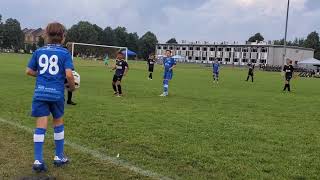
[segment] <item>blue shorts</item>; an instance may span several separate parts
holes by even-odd
[[[55,119],[57,119],[63,117],[64,113],[64,101],[57,101],[53,102],[47,101],[33,100],[32,105],[32,117],[42,117],[49,116],[51,113],[53,117]]]
[[[219,76],[219,72],[214,72],[213,75],[214,73],[214,77],[218,78]]]
[[[173,73],[171,72],[165,72],[164,75],[164,77],[162,78],[166,79],[171,80],[173,76]]]

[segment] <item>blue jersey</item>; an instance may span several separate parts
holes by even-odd
[[[163,63],[165,71],[165,73],[168,72],[172,72],[172,69],[169,68],[172,68],[175,64],[176,66],[176,61],[174,59],[170,57],[167,57],[163,59]]]
[[[28,65],[29,68],[37,72],[37,75],[35,88],[34,95],[33,99],[43,101],[64,101],[64,84],[66,76],[65,70],[68,69],[72,70],[74,68],[71,55],[69,51],[60,45],[47,45],[35,51]]]
[[[215,73],[219,73],[220,68],[220,64],[218,63],[214,63],[213,66],[213,72]]]

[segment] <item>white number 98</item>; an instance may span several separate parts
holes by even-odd
[[[52,55],[49,60],[49,57],[45,54],[44,54],[40,56],[39,61],[39,65],[42,69],[38,72],[41,74],[44,74],[49,68],[49,74],[54,75],[56,75],[59,71],[58,60],[58,56],[56,55]]]

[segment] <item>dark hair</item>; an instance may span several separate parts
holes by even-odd
[[[46,28],[45,32],[46,38],[48,43],[57,43],[61,44],[64,38],[66,31],[65,27],[62,24],[57,22],[52,22],[54,23],[49,23]]]
[[[166,50],[166,52],[168,52],[172,53],[172,51],[170,50]]]

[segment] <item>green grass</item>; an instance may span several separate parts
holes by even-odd
[[[195,65],[178,64],[174,77],[169,88],[170,96],[166,98],[157,97],[162,91],[161,68],[157,65],[153,81],[148,81],[145,63],[129,62],[130,70],[128,76],[123,80],[124,98],[117,98],[112,96],[113,92],[111,86],[112,73],[103,66],[102,62],[86,61],[76,61],[75,66],[81,77],[81,89],[75,93],[75,101],[79,103],[76,107],[67,106],[65,115],[66,127],[66,138],[73,142],[112,156],[120,155],[120,159],[131,163],[139,167],[176,179],[320,179],[320,158],[319,154],[320,144],[320,103],[319,99],[320,89],[320,79],[294,79],[292,83],[293,93],[285,93],[281,91],[283,82],[280,73],[256,72],[256,83],[245,83],[246,70],[234,68],[222,68],[221,73],[221,81],[219,86],[213,84],[210,69]],[[34,119],[29,116],[34,84],[34,79],[23,75],[29,56],[12,54],[1,54],[0,59],[0,117],[30,127],[34,127]],[[127,170],[120,170],[105,162],[86,157],[90,166],[81,166],[81,155],[74,150],[68,148],[66,154],[74,154],[72,166],[59,171],[62,177],[71,178],[83,173],[83,180],[88,178],[86,168],[96,173],[91,173],[90,178],[95,179],[103,177],[118,179],[132,178],[137,179],[141,178]],[[15,130],[0,123],[1,129],[0,138],[13,140],[20,139],[19,146],[27,151],[20,156],[31,161],[20,163],[24,173],[29,170],[32,157],[32,143],[30,135],[26,136],[15,133]],[[17,160],[8,162],[9,166],[0,166],[0,171],[8,172],[9,176],[20,176],[19,172],[13,172],[9,167]],[[101,168],[101,164],[111,169],[105,173],[98,173]],[[0,146],[1,153],[7,147]],[[12,146],[12,152],[18,151]],[[69,176],[64,176],[65,171]]]

